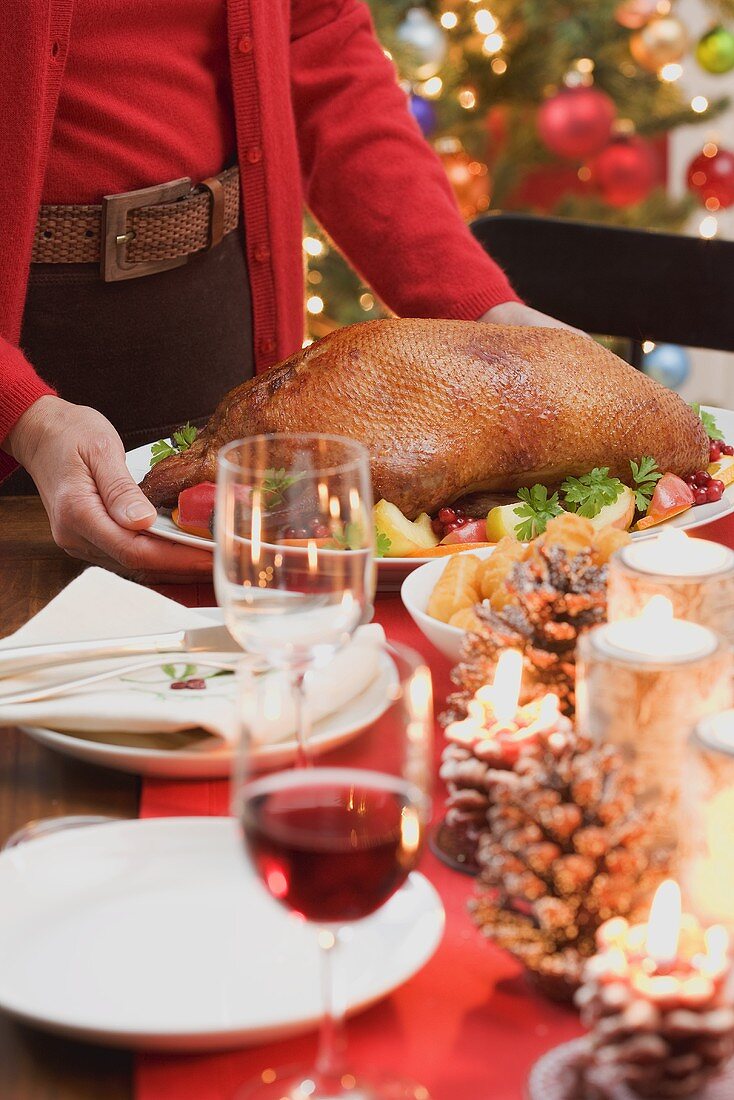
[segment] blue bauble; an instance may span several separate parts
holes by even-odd
[[[644,355],[642,362],[642,368],[645,373],[666,387],[677,390],[689,377],[691,368],[690,356],[686,349],[680,346],[671,344],[657,344],[654,349]]]
[[[431,102],[412,92],[409,96],[409,107],[423,134],[427,137],[435,130],[437,120],[435,108]]]

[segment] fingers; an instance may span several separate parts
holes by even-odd
[[[130,530],[141,530],[150,527],[156,517],[156,510],[137,485],[127,469],[122,444],[117,435],[104,435],[96,439],[90,444],[84,457],[106,510],[115,523]]]
[[[168,542],[143,532],[131,531],[119,525],[109,516],[90,479],[89,484],[75,484],[74,489],[59,492],[53,503],[52,516],[52,532],[56,543],[70,555],[123,573],[165,579],[210,579],[212,570],[212,554],[206,551]]]

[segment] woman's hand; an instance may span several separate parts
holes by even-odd
[[[511,301],[497,305],[485,313],[479,320],[485,322],[504,325],[561,328],[586,336],[587,334],[559,320],[518,302]]]
[[[155,519],[156,511],[133,480],[126,467],[122,441],[111,423],[94,409],[72,404],[53,395],[39,398],[20,418],[2,445],[33,477],[48,515],[55,542],[70,555],[149,582],[199,580],[211,576],[212,554],[165,541],[145,533]]]

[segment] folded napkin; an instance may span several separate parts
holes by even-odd
[[[133,663],[137,658],[79,662],[0,680],[0,725],[42,726],[53,730],[74,732],[165,733],[200,728],[232,744],[239,734],[236,675],[217,666],[218,661],[230,666],[237,657],[236,653],[151,656],[154,665],[77,691],[72,694],[31,703],[3,706],[2,694],[44,687]],[[90,568],[73,581],[50,603],[16,633],[0,641],[0,650],[23,645],[171,632],[213,625],[210,618],[102,569]],[[361,694],[378,676],[384,631],[376,624],[359,628],[352,640],[326,665],[308,674],[306,688],[312,721],[317,723]],[[281,700],[271,722],[258,722],[258,736],[264,742],[287,740],[294,735],[294,712],[285,674],[272,672],[262,677],[268,698]],[[204,689],[172,689],[171,684],[191,679],[204,680]]]

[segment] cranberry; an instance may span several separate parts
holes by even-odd
[[[170,690],[179,690],[186,689],[188,685],[188,681],[175,681],[170,684]]]
[[[707,502],[711,503],[721,500],[725,487],[723,482],[717,479],[713,479],[706,488],[707,498]]]
[[[698,471],[693,476],[694,485],[698,487],[706,487],[711,480],[711,475],[706,471]]]
[[[439,537],[442,537],[444,533],[444,526],[440,519],[432,519],[431,524],[432,530],[435,535]]]
[[[704,487],[697,487],[693,489],[694,503],[695,506],[707,503],[708,499],[708,490]]]
[[[454,510],[456,518],[465,521],[467,517],[465,511],[462,509],[458,508]]]
[[[721,446],[719,441],[710,441],[709,458],[709,462],[715,462],[719,460],[721,456]]]
[[[692,489],[697,488],[695,479],[696,475],[692,474],[693,475],[689,475],[684,479],[686,484]]]
[[[721,451],[722,455],[734,456],[734,445],[726,444],[721,444]]]
[[[460,522],[455,521],[445,524],[445,533],[448,534],[459,529],[462,525]]]
[[[457,518],[454,510],[450,508],[442,508],[438,514],[438,519],[444,524],[452,523]]]
[[[194,690],[202,690],[206,688],[206,681],[202,678],[190,678],[185,682],[185,686],[189,689]]]
[[[313,531],[314,535],[318,538],[327,538],[330,534],[330,529],[326,524],[318,522],[315,527]]]

